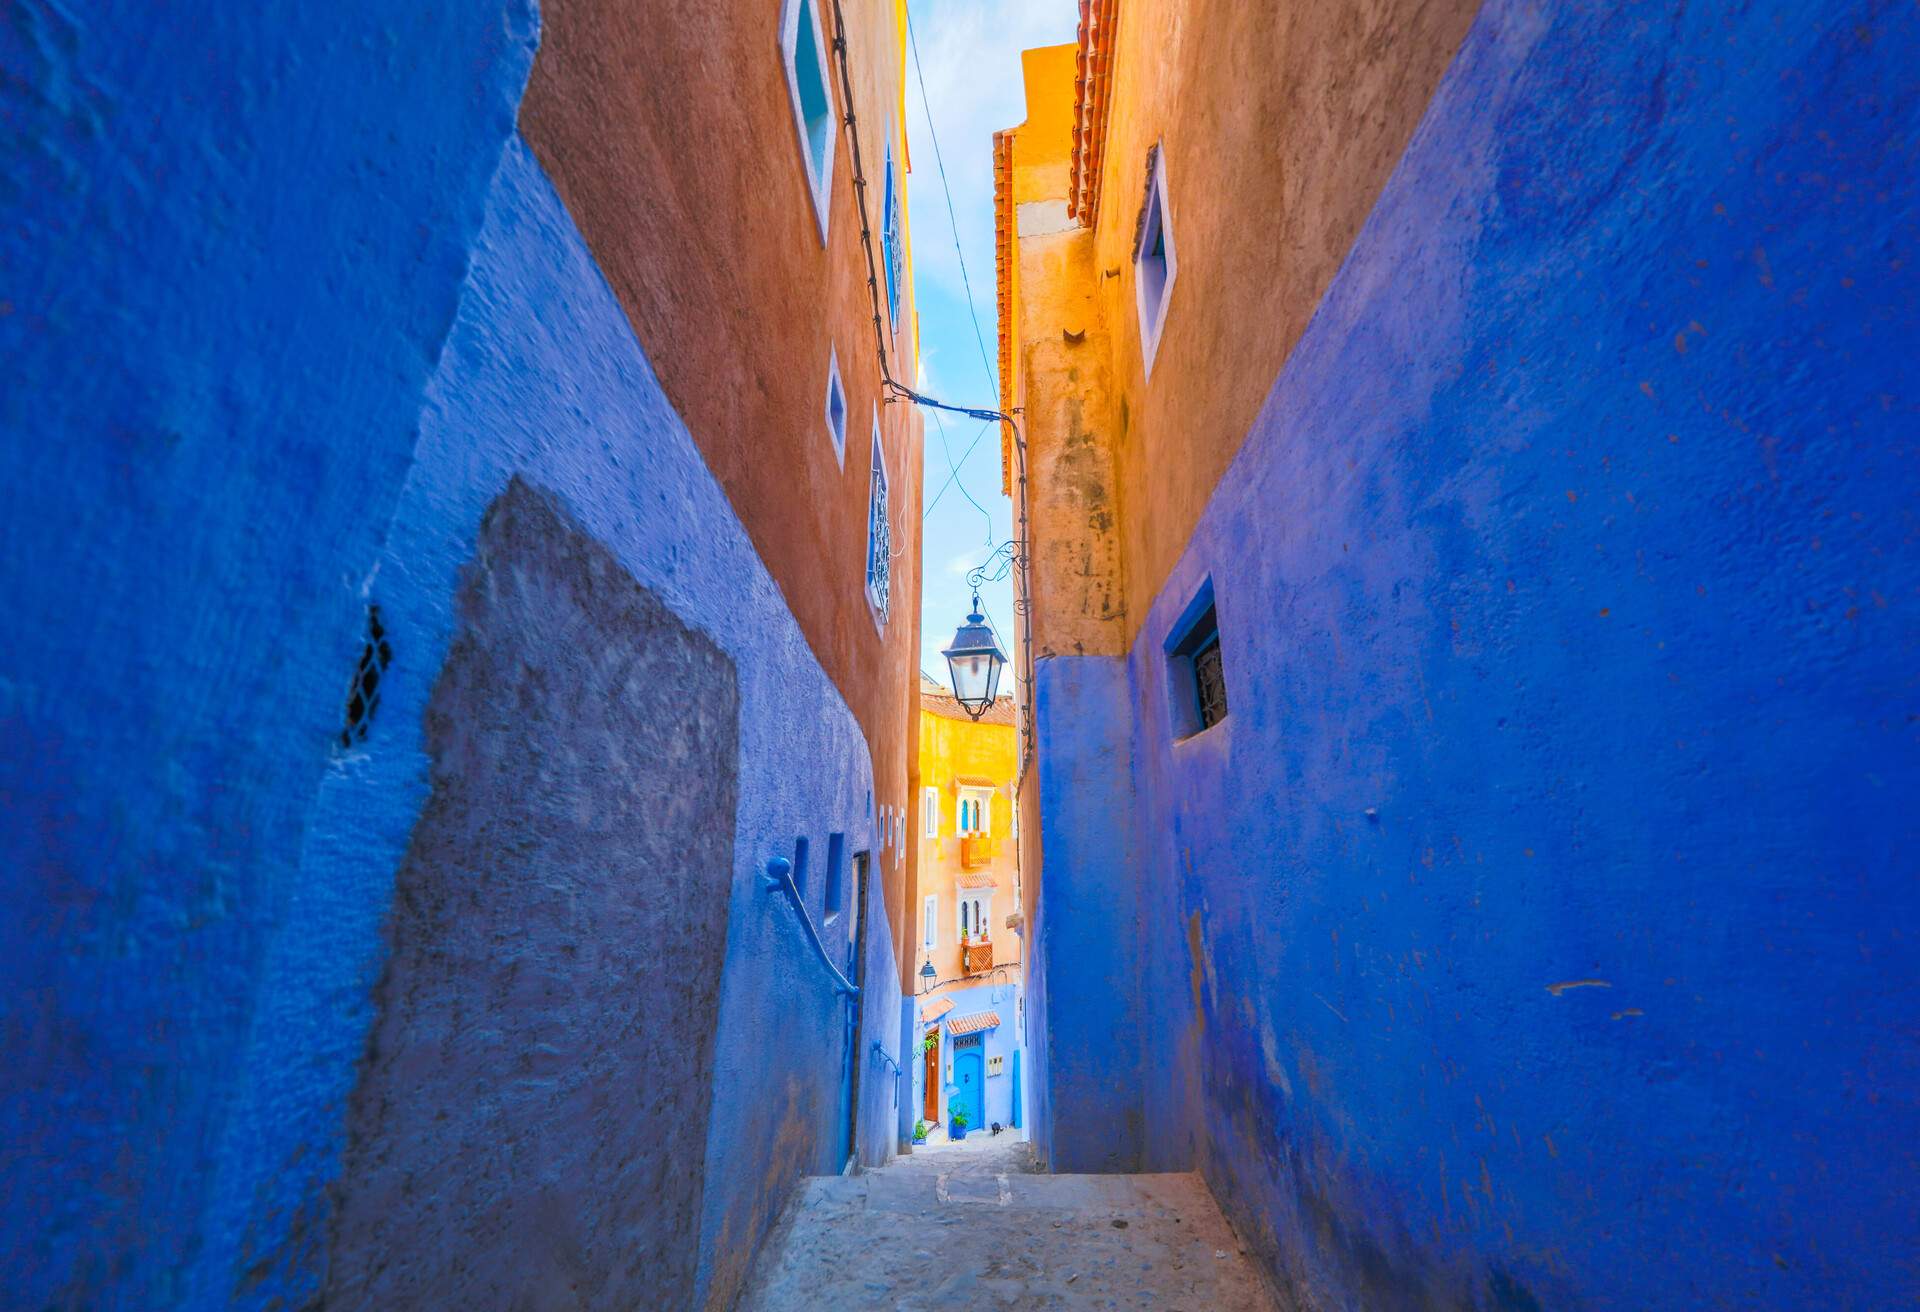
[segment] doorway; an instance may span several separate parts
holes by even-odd
[[[868,888],[870,854],[863,851],[854,856],[852,866],[852,899],[849,911],[848,956],[844,973],[857,990],[847,1010],[845,1024],[843,1087],[846,1110],[846,1167],[852,1167],[858,1152],[859,1042],[862,1033],[865,996],[864,965],[866,957],[867,917],[863,914]]]
[[[937,1124],[939,1120],[940,1064],[940,1033],[937,1027],[928,1032],[923,1040],[925,1077],[924,1082],[923,1117],[929,1124]]]
[[[976,1041],[972,1046],[956,1045],[954,1057],[954,1077],[955,1091],[951,1099],[950,1114],[963,1109],[968,1119],[968,1129],[984,1128],[984,1062],[983,1047]]]

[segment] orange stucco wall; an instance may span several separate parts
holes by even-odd
[[[542,40],[519,123],[605,273],[670,397],[752,537],[819,659],[857,716],[872,750],[877,815],[908,810],[908,762],[913,749],[920,564],[921,420],[907,405],[883,405],[849,149],[842,131],[834,155],[828,240],[822,245],[799,151],[779,42],[779,0],[720,5],[673,0],[550,0],[542,6]],[[898,0],[843,0],[876,260],[879,254],[883,158],[890,138],[905,182],[903,12]],[[864,593],[870,434],[877,413],[889,477],[895,556],[890,619],[877,629]],[[896,960],[905,965],[905,853],[889,842],[872,854],[893,922]],[[849,413],[844,464],[836,461],[823,416],[830,352],[837,352]],[[895,377],[911,382],[917,369],[910,277],[887,349]],[[836,66],[831,92],[844,113]]]
[[[1381,0],[1343,7],[1242,5],[1223,0],[1127,0],[1107,48],[1113,53],[1099,207],[1090,228],[1067,216],[1075,93],[1074,45],[1024,52],[1028,120],[1012,131],[1009,203],[1018,233],[1001,250],[1003,311],[1015,326],[1010,399],[1025,408],[1033,533],[1036,653],[1118,654],[1138,632],[1142,598],[1154,596],[1365,219],[1477,9],[1473,0],[1427,5]],[[1151,148],[1165,151],[1178,269],[1151,378],[1144,368],[1132,252]],[[1219,150],[1222,141],[1263,143],[1259,149]]]
[[[1119,7],[1100,204],[1093,230],[1092,286],[1110,342],[1110,442],[1116,464],[1120,551],[1130,609],[1122,628],[1129,643],[1144,616],[1144,600],[1157,592],[1384,186],[1479,7],[1476,0],[1363,0],[1347,5],[1262,5],[1223,0],[1128,0]],[[1143,366],[1132,252],[1149,151],[1158,143],[1165,153],[1178,270],[1150,380]],[[1259,143],[1257,148],[1221,149],[1222,142]],[[1050,86],[1040,98],[1050,106],[1059,92]]]

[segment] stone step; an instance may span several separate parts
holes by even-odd
[[[760,1253],[740,1307],[758,1312],[804,1309],[1101,1308],[1199,1312],[1266,1312],[1276,1306],[1258,1270],[1242,1251],[1203,1181],[1195,1174],[1117,1175],[1033,1174],[1025,1144],[988,1143],[920,1152],[878,1170],[845,1177],[815,1177],[802,1181]]]

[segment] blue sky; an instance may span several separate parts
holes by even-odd
[[[906,113],[912,171],[908,195],[921,335],[920,391],[957,404],[998,408],[991,157],[992,133],[1025,119],[1019,51],[1073,40],[1078,7],[1069,0],[909,0],[910,20],[923,65],[917,70],[909,48]],[[999,441],[993,425],[927,411],[921,668],[945,682],[946,666],[939,654],[966,612],[970,595],[963,575],[1010,535],[1011,504],[1000,492]],[[1011,579],[983,586],[982,600],[1012,655]],[[929,109],[952,198],[952,220],[928,121]],[[968,313],[967,280],[979,325]]]

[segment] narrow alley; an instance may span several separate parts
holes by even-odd
[[[753,1312],[854,1308],[1140,1309],[1144,1312],[1263,1312],[1276,1306],[1201,1179],[1193,1173],[1142,1175],[1065,1175],[1038,1173],[1030,1144],[1010,1134],[922,1150],[862,1175],[808,1178],[764,1245],[741,1306]]]
[[[0,1312],[764,1312],[1027,1309],[1217,1312],[1891,1312],[1920,1296],[1920,2],[1885,0],[6,0],[0,26]]]

